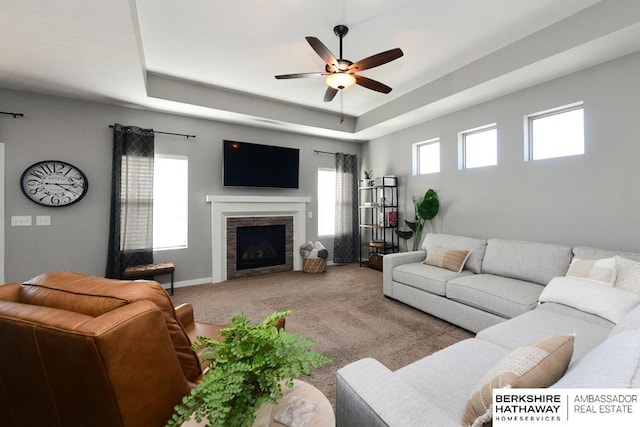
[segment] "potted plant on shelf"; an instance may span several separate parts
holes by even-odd
[[[229,326],[221,329],[222,341],[199,336],[193,345],[193,350],[202,351],[201,359],[212,362],[210,367],[196,387],[175,408],[175,412],[171,419],[167,422],[167,426],[179,426],[193,417],[198,423],[206,419],[209,426],[220,426],[248,427],[253,425],[258,410],[267,412],[266,425],[269,424],[271,408],[282,396],[282,386],[293,387],[293,379],[303,374],[310,375],[310,369],[333,361],[332,357],[310,349],[316,342],[299,334],[288,333],[282,328],[277,327],[278,321],[290,314],[291,310],[283,312],[275,312],[259,324],[250,324],[248,319],[242,314],[235,316]]]
[[[417,200],[416,196],[412,196],[415,213],[415,218],[413,222],[406,220],[404,222],[409,228],[409,230],[395,230],[397,235],[401,238],[407,240],[413,237],[413,245],[412,250],[416,252],[419,248],[424,227],[426,221],[431,221],[439,213],[439,201],[438,196],[435,190],[429,189],[421,200]]]
[[[362,181],[362,187],[369,187],[374,186],[375,182],[373,178],[373,171],[371,170],[364,170],[363,175],[364,173],[364,178]]]

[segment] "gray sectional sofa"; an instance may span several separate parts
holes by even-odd
[[[538,298],[544,287],[552,278],[566,273],[572,258],[572,248],[567,246],[492,238],[487,240],[452,235],[429,233],[425,238],[421,251],[385,255],[383,259],[383,294],[474,332],[531,310],[537,305]],[[436,247],[469,250],[470,254],[462,272],[458,273],[423,263],[428,251]]]
[[[489,371],[511,352],[549,336],[574,334],[573,352],[566,374],[552,387],[573,388],[640,388],[640,293],[565,277],[572,259],[591,260],[619,256],[640,262],[640,254],[499,239],[482,240],[459,236],[428,234],[421,251],[384,256],[383,284],[385,295],[406,303],[477,333],[475,338],[464,340],[393,372],[374,359],[363,359],[339,369],[336,380],[336,415],[338,427],[353,426],[461,426],[467,402]],[[471,250],[463,271],[458,273],[422,263],[428,251],[437,247]]]

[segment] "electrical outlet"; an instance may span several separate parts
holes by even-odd
[[[48,215],[44,216],[36,216],[36,226],[49,226],[51,223],[51,217]]]
[[[32,224],[32,217],[30,216],[11,216],[11,226],[31,226]]]
[[[311,219],[313,218],[313,213],[312,211],[308,211],[308,218]]]

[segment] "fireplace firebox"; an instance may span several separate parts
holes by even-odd
[[[252,226],[238,227],[237,231],[236,270],[242,270],[251,269],[271,266],[285,264],[286,260],[286,255],[285,240],[286,232],[284,223],[276,225]]]
[[[271,273],[289,271],[293,271],[293,216],[255,216],[253,217],[235,217],[227,218],[226,225],[226,267],[227,279],[231,279]]]

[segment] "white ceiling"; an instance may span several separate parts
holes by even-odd
[[[229,1],[199,0],[0,0],[0,86],[131,106],[348,140],[367,140],[476,103],[636,51],[640,51],[640,0],[320,0],[243,0]],[[354,61],[400,46],[405,56],[361,74],[391,86],[393,91],[386,95],[357,86],[347,89],[330,103],[322,102],[326,86],[322,78],[275,80],[277,74],[323,71],[324,64],[303,38],[315,35],[338,57],[340,40],[333,33],[334,25],[346,24],[350,30],[343,42],[344,58]],[[12,109],[0,102],[0,110]],[[341,108],[346,118],[341,122]]]

